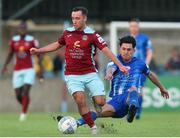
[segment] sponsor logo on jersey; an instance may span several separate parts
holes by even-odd
[[[18,50],[17,56],[21,59],[23,59],[27,56],[27,52],[26,54],[24,46],[20,46]]]
[[[19,52],[23,52],[24,50],[24,46],[20,46],[19,48]]]
[[[80,48],[80,41],[75,41],[74,44],[74,46],[72,47],[76,48]]]

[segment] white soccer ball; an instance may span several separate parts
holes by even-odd
[[[62,118],[61,119],[58,123],[58,130],[64,133],[65,134],[71,134],[75,133],[76,129],[77,129],[77,125],[76,120],[72,117],[69,116],[65,116]]]

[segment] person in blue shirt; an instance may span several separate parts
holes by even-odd
[[[140,24],[139,26],[140,20],[137,18],[132,18],[129,22],[129,31],[130,35],[134,37],[136,41],[136,49],[134,55],[136,57],[142,60],[149,66],[152,59],[153,53],[152,46],[151,42],[149,38],[146,34],[140,32]],[[146,80],[146,76],[143,74],[142,73],[140,85],[140,91],[142,91],[138,94],[140,95],[139,98],[139,107],[136,114],[136,119],[140,119],[140,117],[142,110],[143,94],[142,92],[143,90],[144,85]]]
[[[111,89],[109,95],[112,99],[106,103],[102,108],[102,112],[95,112],[91,111],[91,115],[94,120],[98,117],[107,117],[122,118],[126,116],[127,114],[127,120],[129,123],[133,122],[134,117],[138,108],[139,108],[139,99],[138,101],[139,93],[138,95],[139,90],[138,89],[141,82],[141,75],[143,74],[147,76],[159,89],[161,93],[162,96],[168,100],[169,96],[168,92],[158,79],[156,75],[151,71],[144,61],[133,56],[133,55],[135,51],[136,42],[133,36],[125,36],[120,39],[119,55],[117,56],[124,66],[129,70],[128,74],[125,74],[119,70],[116,64],[112,62],[108,63],[107,69],[106,72],[105,79],[110,80],[111,80]],[[84,125],[85,121],[81,118],[77,120],[78,127],[79,126]]]

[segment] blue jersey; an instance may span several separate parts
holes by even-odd
[[[134,56],[144,61],[146,60],[147,53],[147,49],[152,49],[152,45],[150,40],[147,35],[143,34],[144,33],[140,33],[138,34],[137,34],[135,38],[136,42],[136,50],[134,54]]]
[[[127,74],[125,74],[119,70],[118,66],[115,63],[111,62],[108,64],[108,68],[114,68],[116,70],[113,75],[112,83],[111,84],[111,89],[109,95],[111,97],[122,94],[122,93],[127,92],[128,92],[128,88],[129,89],[133,86],[137,87],[138,89],[140,86],[142,74],[146,74],[144,75],[148,76],[150,72],[150,70],[146,64],[145,63],[145,62],[135,57],[132,58],[130,62],[124,62],[121,56],[122,55],[118,55],[117,57],[121,63],[129,69],[129,73]]]

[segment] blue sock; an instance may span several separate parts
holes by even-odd
[[[139,108],[137,110],[136,115],[139,115],[140,116],[142,109],[143,96],[141,94],[138,99],[139,103]]]
[[[139,107],[138,94],[138,92],[137,91],[133,91],[129,93],[130,98],[129,105],[129,106],[134,105],[137,107]]]
[[[85,121],[83,118],[79,118],[78,120],[77,118],[77,122],[78,126],[81,126],[87,123]],[[94,121],[95,121],[97,117],[97,113],[93,111],[89,111],[91,112],[91,116],[93,120]]]

